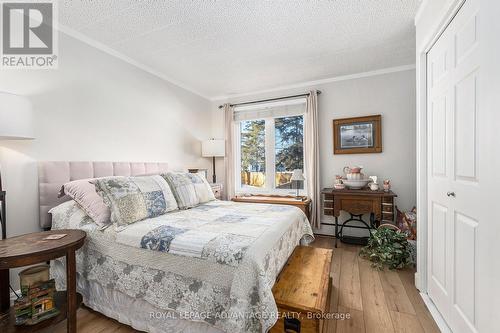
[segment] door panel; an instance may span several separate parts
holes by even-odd
[[[446,246],[447,242],[446,231],[447,217],[448,209],[445,207],[437,203],[433,203],[432,208],[433,225],[432,228],[432,254],[431,259],[432,263],[431,265],[432,269],[431,272],[432,278],[437,284],[441,293],[447,295],[446,286]]]
[[[448,50],[447,48],[437,46],[433,51],[433,57],[429,59],[429,65],[431,69],[430,77],[431,87],[435,89],[441,82],[445,80],[446,76],[449,72],[450,64]]]
[[[479,283],[477,254],[479,245],[478,238],[484,222],[480,220],[482,206],[480,200],[481,180],[480,149],[479,106],[478,87],[481,75],[479,65],[480,36],[478,34],[478,0],[466,0],[461,9],[428,53],[428,134],[428,220],[429,244],[428,291],[430,297],[450,327],[455,332],[477,332],[477,290]]]
[[[456,34],[456,56],[457,62],[457,67],[471,49],[477,45],[478,39],[477,20],[477,16],[475,13],[465,24],[462,28],[459,28]]]
[[[476,72],[473,72],[464,78],[456,84],[455,126],[455,179],[459,180],[477,182],[477,137],[476,122],[477,80]]]
[[[478,225],[477,221],[469,217],[458,212],[455,212],[455,238],[454,236],[455,251],[454,255],[455,259],[455,270],[454,274],[455,278],[454,293],[454,304],[455,309],[465,321],[471,324],[475,324],[475,311],[476,279],[475,275],[476,269],[476,250],[477,246],[476,239],[476,229]]]
[[[446,94],[435,98],[431,105],[431,109],[430,109],[432,140],[432,175],[435,177],[446,177],[446,132]]]

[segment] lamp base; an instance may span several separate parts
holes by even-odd
[[[213,158],[213,183],[216,183],[216,179],[215,164],[215,156],[211,158]]]
[[[1,239],[6,239],[6,192],[0,189],[0,217],[1,235]]]

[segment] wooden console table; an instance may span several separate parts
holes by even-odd
[[[337,239],[347,243],[364,244],[368,237],[350,237],[342,235],[344,228],[353,228],[370,230],[375,228],[381,223],[393,223],[395,215],[394,199],[397,195],[393,191],[386,192],[381,190],[373,191],[368,189],[354,190],[347,189],[339,190],[331,188],[326,188],[322,190],[322,198],[324,215],[335,217],[335,223],[320,223],[324,225],[331,225],[335,226],[335,247],[337,247]],[[342,210],[347,212],[351,215],[349,219],[340,224],[338,219]],[[362,219],[362,214],[370,214],[370,219],[369,224]],[[349,222],[359,222],[364,225],[350,225]]]

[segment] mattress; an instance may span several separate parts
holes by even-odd
[[[52,208],[53,229],[81,229],[87,232],[87,242],[77,254],[78,279],[84,279],[78,285],[98,284],[107,290],[118,292],[135,300],[141,300],[156,308],[177,314],[180,319],[195,322],[201,322],[226,332],[265,332],[277,321],[277,309],[271,289],[278,274],[298,243],[306,244],[313,239],[312,231],[306,217],[300,209],[290,206],[240,203],[221,201],[215,201],[187,210],[178,211],[135,223],[123,231],[117,232],[111,227],[101,231],[73,200]],[[54,274],[58,287],[64,285],[64,278],[59,274]],[[98,303],[97,300],[87,299],[86,303]],[[98,297],[96,293],[86,293],[92,297]],[[172,229],[184,231],[171,233]]]

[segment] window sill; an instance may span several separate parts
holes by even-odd
[[[298,191],[294,190],[272,190],[264,189],[260,190],[254,189],[250,190],[236,189],[235,194],[239,196],[252,195],[271,195],[296,196]],[[303,190],[299,190],[299,196],[307,196],[307,192]]]

